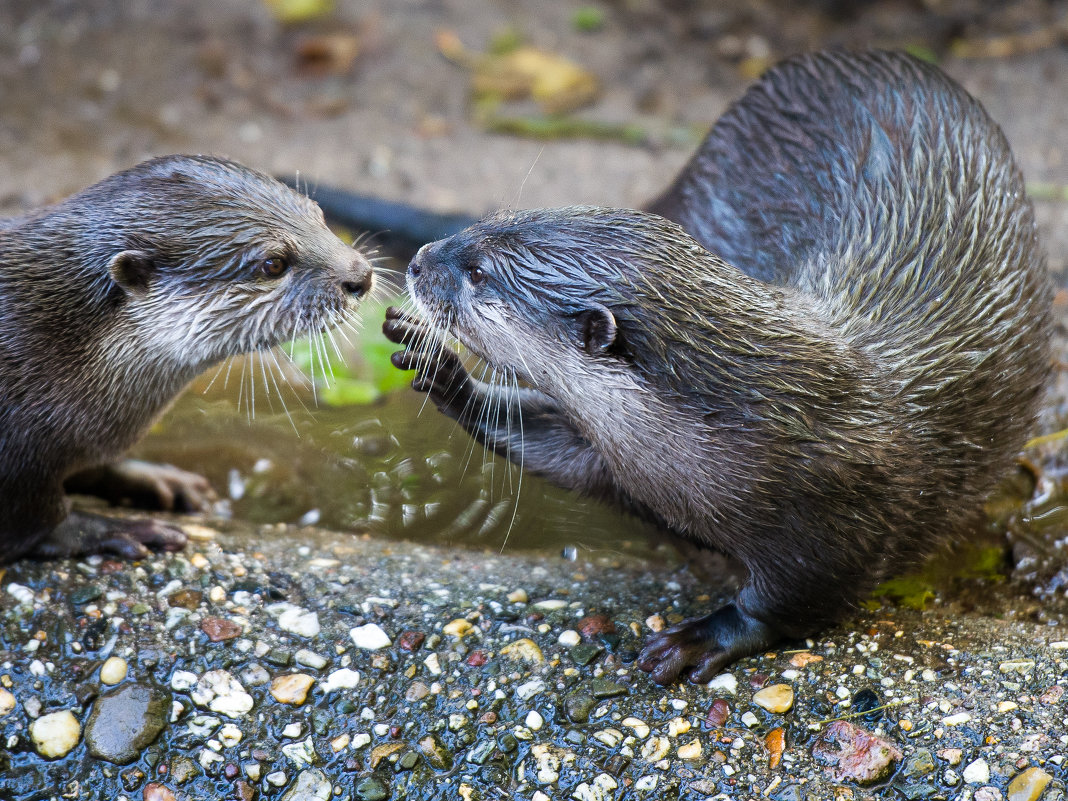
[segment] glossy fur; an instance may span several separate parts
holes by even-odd
[[[317,332],[340,322],[372,282],[369,263],[327,230],[316,204],[272,179],[232,162],[205,157],[173,156],[149,161],[109,178],[56,205],[0,223],[0,563],[34,551],[46,555],[105,547],[136,555],[139,547],[111,539],[106,518],[69,518],[62,482],[100,484],[100,466],[120,457],[196,374],[227,357],[267,347],[304,333]],[[280,257],[291,265],[284,275],[273,279],[258,268],[264,259]],[[108,467],[108,481],[127,480]],[[174,545],[175,538],[159,532],[163,545]]]
[[[648,212],[585,208],[500,213],[421,251],[409,270],[409,288],[431,326],[394,312],[386,333],[413,346],[395,361],[421,371],[415,382],[487,446],[565,487],[620,504],[671,531],[739,559],[749,575],[733,604],[653,638],[638,662],[663,684],[688,671],[694,680],[707,680],[726,664],[787,636],[808,635],[839,618],[880,580],[918,560],[973,513],[1024,442],[1048,374],[1051,291],[1023,183],[1001,132],[976,101],[940,71],[903,54],[827,53],[796,57],[775,67],[723,116],[682,174]],[[434,327],[443,325],[497,369],[532,386],[521,391],[475,382],[454,357],[433,355]],[[506,409],[495,419],[480,412],[486,403]]]

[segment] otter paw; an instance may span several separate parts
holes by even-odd
[[[35,556],[47,559],[70,556],[81,556],[100,553],[110,553],[132,561],[149,555],[150,549],[172,551],[182,550],[188,539],[180,528],[154,520],[129,520],[110,518],[86,512],[73,512],[44,539],[38,542],[34,552]]]
[[[638,658],[636,666],[649,673],[654,682],[661,685],[673,683],[686,671],[691,682],[702,683],[709,681],[724,668],[738,659],[766,649],[780,638],[772,628],[739,610],[734,604],[728,604],[710,615],[685,621],[650,638]]]
[[[103,498],[113,505],[130,505],[139,508],[184,512],[200,511],[208,508],[217,497],[209,482],[203,476],[168,465],[128,459],[116,464],[94,468],[72,476],[65,482],[66,491],[93,495]]]
[[[442,411],[446,413],[463,413],[469,399],[468,382],[469,374],[457,353],[446,346],[437,333],[416,318],[394,307],[389,307],[382,331],[392,341],[406,346],[405,350],[394,353],[391,357],[392,364],[399,369],[417,371],[411,385],[416,391],[428,393]]]

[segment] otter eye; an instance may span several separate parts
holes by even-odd
[[[276,278],[281,276],[288,270],[289,266],[288,262],[285,258],[279,257],[270,257],[259,262],[259,269],[262,274],[270,278]]]
[[[487,278],[486,272],[480,266],[474,266],[468,270],[468,278],[473,285],[479,285],[485,282]]]

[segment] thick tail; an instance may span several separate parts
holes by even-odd
[[[374,244],[386,252],[399,258],[409,258],[425,243],[448,237],[477,221],[476,217],[460,213],[438,213],[400,203],[358,194],[340,188],[312,184],[287,176],[279,179],[284,183],[306,194],[319,204],[328,220],[355,231],[366,231],[375,235]]]

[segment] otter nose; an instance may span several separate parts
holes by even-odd
[[[366,294],[371,288],[373,281],[373,273],[370,267],[362,259],[358,259],[352,263],[351,275],[342,280],[341,285],[342,290],[347,294],[359,298]]]

